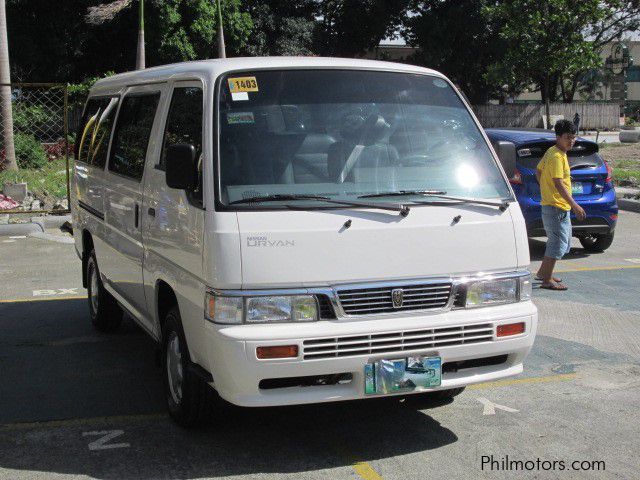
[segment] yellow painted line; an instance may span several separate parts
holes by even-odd
[[[164,413],[155,413],[153,414],[125,415],[70,419],[39,422],[12,423],[2,425],[0,428],[4,430],[19,430],[26,429],[49,428],[71,427],[110,423],[130,422],[134,421],[162,419],[168,418],[168,415]]]
[[[468,389],[473,390],[487,389],[492,388],[515,385],[544,383],[564,381],[575,379],[578,375],[575,373],[568,374],[560,374],[548,376],[502,380],[477,384],[469,386]]]
[[[352,465],[355,471],[362,479],[367,480],[382,480],[382,477],[366,462],[357,462]]]
[[[75,296],[61,296],[55,297],[57,296],[45,297],[36,297],[17,299],[0,299],[0,303],[13,303],[36,302],[47,301],[64,300],[68,300],[87,299],[86,295],[79,295]]]
[[[583,267],[572,269],[565,269],[553,270],[557,273],[564,272],[568,272],[591,271],[615,270],[622,269],[636,269],[640,268],[640,265],[619,265],[617,266],[609,266],[587,267]]]

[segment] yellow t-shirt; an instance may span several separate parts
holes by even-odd
[[[540,173],[540,187],[542,200],[541,205],[553,206],[568,212],[571,208],[570,204],[560,195],[553,181],[554,178],[560,178],[570,195],[572,191],[570,176],[570,169],[566,153],[559,149],[554,145],[548,149],[537,166],[537,169]]]

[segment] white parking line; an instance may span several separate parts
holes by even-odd
[[[477,400],[484,405],[483,411],[483,415],[496,415],[496,409],[502,410],[511,413],[518,413],[519,410],[506,406],[495,403],[483,397],[477,398]]]
[[[630,259],[626,259],[624,260],[628,262],[640,264],[640,258],[631,258]]]
[[[101,450],[119,448],[126,448],[130,447],[130,443],[124,443],[108,444],[106,443],[115,438],[124,434],[124,430],[113,430],[109,431],[101,431],[83,432],[83,436],[95,436],[99,435],[102,437],[88,444],[89,450]]]
[[[44,296],[65,295],[78,295],[78,287],[73,288],[48,289],[33,290],[33,296]]]

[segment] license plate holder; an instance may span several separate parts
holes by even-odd
[[[442,365],[441,357],[437,356],[430,357],[420,356],[410,356],[399,359],[380,359],[365,365],[364,371],[365,383],[365,395],[380,395],[430,389],[441,385]]]

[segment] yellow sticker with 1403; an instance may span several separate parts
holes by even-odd
[[[255,92],[259,91],[256,77],[243,77],[229,78],[228,80],[229,88],[231,93],[242,92]]]

